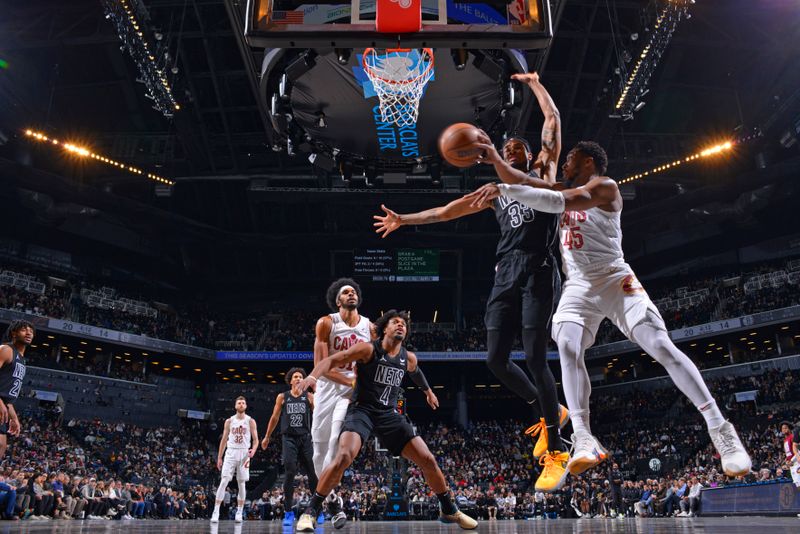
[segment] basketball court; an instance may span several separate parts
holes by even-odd
[[[800,527],[800,518],[751,517],[730,518],[660,519],[633,519],[617,520],[607,519],[512,521],[481,522],[475,532],[486,533],[512,533],[521,534],[546,532],[550,534],[627,534],[716,533],[743,534],[751,532],[756,529],[767,530],[773,534],[796,533]],[[217,526],[205,521],[84,521],[61,522],[37,522],[13,523],[5,522],[0,528],[0,534],[14,532],[37,533],[121,533],[134,534],[201,533],[218,534],[274,533],[291,534],[293,529],[282,527],[279,522],[250,521],[235,525],[232,521],[223,521]],[[428,521],[424,522],[412,521],[408,522],[349,522],[342,530],[335,530],[328,524],[316,529],[316,533],[331,532],[370,534],[450,533],[463,532],[457,526]]]

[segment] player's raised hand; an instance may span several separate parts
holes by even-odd
[[[432,389],[428,389],[425,393],[426,396],[426,400],[430,407],[434,410],[438,409],[439,405],[439,401],[437,396],[434,394]]]
[[[471,199],[471,207],[477,207],[482,208],[490,204],[495,199],[501,196],[500,190],[497,184],[493,183],[489,183],[481,187],[475,191],[465,196],[465,198]]]
[[[528,85],[538,83],[540,82],[538,72],[532,72],[530,73],[524,73],[514,74],[510,77],[514,80],[520,81],[520,82],[528,84]]]
[[[377,221],[373,224],[376,228],[375,232],[381,235],[382,239],[386,237],[392,232],[401,226],[402,224],[400,217],[397,213],[388,208],[382,204],[381,207],[385,215],[376,215],[372,217]]]

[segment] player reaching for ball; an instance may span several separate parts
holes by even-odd
[[[567,422],[568,413],[565,407],[559,405],[555,380],[546,360],[548,328],[556,293],[561,283],[554,256],[557,236],[557,217],[551,214],[535,211],[509,198],[501,197],[486,205],[475,206],[468,195],[443,206],[412,214],[398,214],[382,205],[384,215],[375,216],[377,231],[384,238],[401,226],[436,223],[463,217],[492,207],[502,232],[497,247],[496,273],[485,315],[487,332],[488,366],[503,384],[530,404],[536,423],[525,432],[537,438],[533,455],[546,467],[536,484],[537,491],[553,491],[563,484],[568,457],[561,440],[560,429]],[[503,160],[518,172],[554,184],[561,144],[559,112],[536,73],[513,75],[514,79],[527,84],[536,96],[545,118],[542,134],[542,147],[535,160],[527,140],[517,137],[508,138],[503,146]],[[536,387],[520,367],[510,359],[512,344],[521,327],[527,366],[535,381]]]
[[[720,456],[723,471],[731,477],[747,474],[751,468],[751,460],[731,423],[725,420],[696,366],[671,340],[662,317],[624,258],[620,223],[623,200],[616,182],[605,175],[608,162],[604,149],[594,142],[581,141],[569,152],[562,168],[564,183],[555,183],[520,172],[505,162],[485,135],[482,159],[493,166],[505,184],[488,184],[471,194],[475,206],[490,205],[501,198],[510,198],[530,208],[560,216],[560,245],[564,269],[567,277],[553,321],[553,337],[559,348],[563,386],[574,429],[572,457],[567,467],[572,474],[578,474],[598,464],[608,455],[590,431],[589,404],[591,385],[583,354],[593,343],[599,325],[606,316],[632,341],[665,367],[676,386],[688,397],[704,418],[712,441]]]

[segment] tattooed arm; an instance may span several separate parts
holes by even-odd
[[[515,74],[512,78],[527,84],[533,92],[545,117],[541,138],[541,149],[533,166],[537,171],[542,179],[551,183],[555,183],[561,148],[561,125],[559,112],[552,98],[540,81],[537,73],[528,73],[526,74]]]

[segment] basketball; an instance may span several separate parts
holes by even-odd
[[[455,123],[446,128],[439,136],[438,145],[439,151],[443,158],[450,164],[456,167],[463,168],[471,167],[477,163],[477,158],[482,152],[480,148],[474,146],[478,141],[478,136],[482,131],[474,125],[467,123]]]

